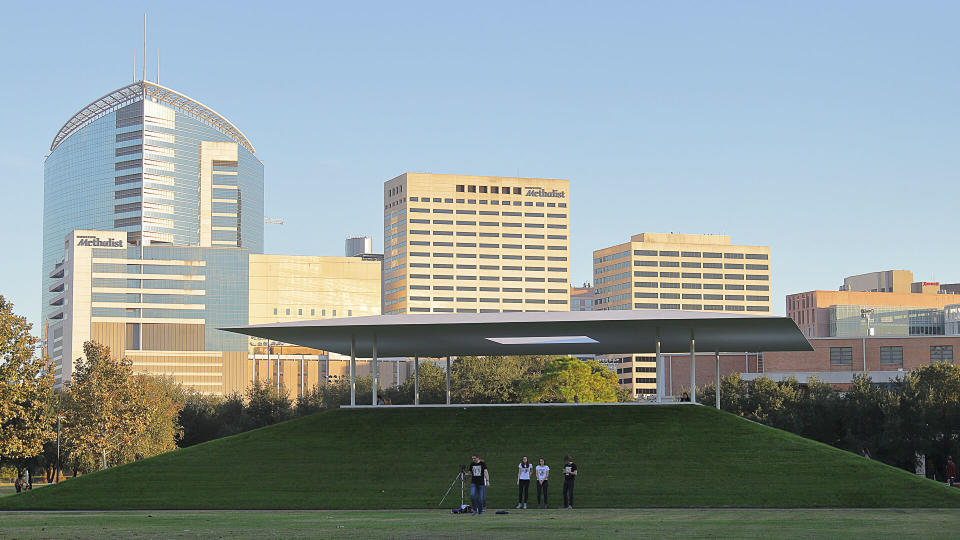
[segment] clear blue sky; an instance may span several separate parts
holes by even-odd
[[[34,322],[39,314],[43,161],[54,133],[79,107],[130,81],[133,50],[140,47],[142,13],[148,9],[148,78],[154,78],[156,49],[161,48],[161,82],[207,104],[231,120],[251,138],[266,169],[266,214],[287,222],[267,229],[267,252],[340,255],[346,235],[371,234],[382,248],[382,182],[406,171],[570,178],[573,281],[590,280],[592,250],[626,240],[642,231],[729,234],[735,243],[771,245],[775,313],[783,313],[784,294],[813,289],[836,289],[845,275],[891,268],[912,269],[920,280],[960,281],[955,233],[960,128],[957,25],[960,3],[736,2],[519,3],[515,2],[259,3],[6,3],[0,40],[4,53],[0,89],[0,191],[4,200],[0,233],[0,291]]]

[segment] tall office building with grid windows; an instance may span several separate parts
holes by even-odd
[[[468,313],[526,311],[569,311],[569,181],[554,179],[405,173],[384,183],[383,314],[421,313]]]
[[[594,251],[593,267],[595,295],[593,310],[667,309],[769,315],[771,307],[770,247],[764,246],[732,245],[730,236],[650,233],[642,233],[631,237],[630,241]],[[622,386],[636,396],[656,393],[656,364],[654,356],[645,351],[641,354],[608,355],[607,362],[616,364]]]

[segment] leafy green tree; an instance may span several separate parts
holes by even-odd
[[[548,361],[545,357],[531,356],[511,356],[505,357],[494,356],[490,357],[459,357],[451,364],[451,400],[457,403],[517,403],[522,401],[526,388],[536,382]]]
[[[130,363],[127,359],[115,360],[110,357],[109,348],[92,341],[84,343],[85,360],[78,360],[70,388],[71,406],[66,412],[66,438],[73,455],[80,467],[89,467],[91,460],[88,456],[98,456],[101,469],[123,462],[123,451],[146,429],[148,422],[148,412],[145,405],[138,400],[141,396],[134,382]]]
[[[434,362],[428,361],[420,363],[419,376],[420,402],[424,404],[441,404],[446,402],[446,377],[444,369]],[[405,403],[410,404],[414,403],[414,378],[411,376],[398,387],[398,398],[393,399],[395,403]],[[455,377],[455,371],[451,366],[451,377]],[[453,380],[450,384],[453,388]]]
[[[34,355],[38,340],[30,334],[31,326],[24,317],[16,315],[13,310],[13,304],[0,295],[0,462],[22,463],[42,452],[44,443],[49,437],[52,424],[45,408],[52,395],[51,389],[53,382],[52,369],[47,359]]]
[[[582,360],[575,358],[559,358],[548,363],[537,381],[525,395],[527,401],[596,403],[601,402],[617,402],[619,382],[615,374],[595,360]]]
[[[183,429],[179,422],[180,412],[183,408],[187,393],[181,385],[170,377],[161,377],[139,374],[134,377],[133,383],[141,412],[146,416],[142,419],[144,428],[123,450],[123,461],[128,462],[177,449],[176,441],[182,436]]]
[[[286,388],[282,385],[278,388],[270,384],[262,382],[258,378],[248,389],[246,393],[247,402],[246,413],[249,423],[246,429],[252,429],[269,425],[289,419],[293,416],[289,394]]]

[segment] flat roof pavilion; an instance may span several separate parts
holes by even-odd
[[[355,362],[356,357],[372,359],[372,373],[377,376],[377,357],[446,357],[449,367],[449,356],[488,356],[574,354],[608,354],[649,352],[657,354],[658,389],[663,389],[660,353],[691,352],[691,362],[695,362],[695,350],[714,353],[752,351],[808,351],[813,349],[792,319],[786,317],[666,310],[618,310],[582,312],[525,312],[462,314],[409,314],[340,318],[230,327],[223,330],[347,355],[351,357],[351,387],[354,388]],[[695,387],[695,370],[691,370],[691,388]],[[376,405],[376,387],[374,383],[372,402]]]

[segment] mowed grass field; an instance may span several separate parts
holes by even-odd
[[[746,538],[955,538],[960,525],[960,514],[952,510],[906,509],[798,509],[792,510],[724,509],[578,509],[574,510],[514,511],[507,515],[458,516],[442,511],[413,510],[347,511],[148,511],[120,512],[0,512],[0,537],[5,538],[245,538],[512,538],[703,538],[707,537]]]
[[[560,504],[562,455],[572,453],[581,473],[576,486],[576,508],[703,507],[760,508],[837,507],[880,507],[903,508],[960,507],[960,492],[908,472],[707,407],[680,405],[674,406],[487,407],[442,409],[381,408],[324,412],[84,476],[19,495],[0,498],[0,510],[241,509],[434,509],[462,465],[474,451],[485,457],[491,471],[488,509],[512,508],[516,503],[516,468],[521,456],[544,457],[552,467],[551,504]],[[449,508],[459,503],[459,485],[442,506]]]

